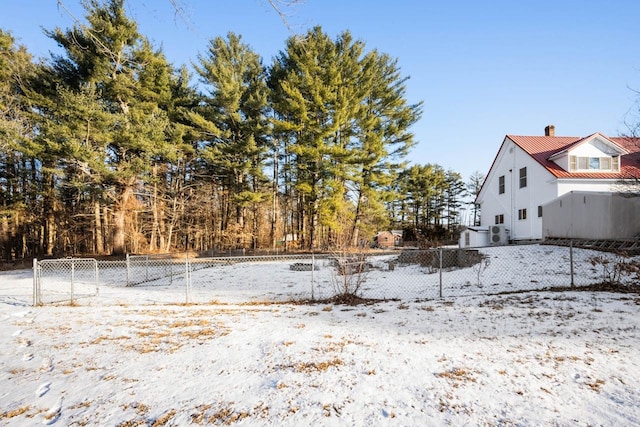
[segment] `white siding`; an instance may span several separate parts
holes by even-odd
[[[569,156],[566,154],[561,155],[563,156],[559,156],[553,160],[556,164],[557,164],[563,169],[567,171],[568,171],[570,166],[569,163]]]
[[[459,240],[459,248],[465,248],[484,247],[489,245],[488,232],[487,230],[469,229],[464,229],[461,233]]]
[[[570,192],[544,205],[545,215],[543,222],[544,237],[617,240],[618,239],[633,239],[640,233],[640,224],[637,220],[640,215],[640,197],[625,197],[616,193],[592,192]]]
[[[601,157],[610,155],[605,153],[594,145],[590,143],[587,143],[580,145],[571,151],[570,154],[573,155],[589,157]]]
[[[600,181],[572,179],[557,179],[557,195],[560,196],[568,193],[572,191],[604,192],[616,192],[617,181],[613,180],[602,180]]]
[[[504,224],[508,230],[512,240],[542,239],[542,218],[538,218],[538,207],[550,201],[558,196],[556,182],[552,174],[548,171],[514,143],[510,139],[506,138],[497,156],[492,169],[488,176],[478,199],[481,205],[481,226],[487,226],[495,224],[495,215],[504,215]],[[527,186],[522,189],[519,185],[519,172],[522,167],[527,167]],[[505,176],[505,194],[498,194],[498,181],[500,176]],[[527,212],[527,220],[518,220],[518,211],[525,208]]]
[[[615,149],[605,141],[597,137],[585,143],[578,145],[574,149],[570,150],[570,154],[573,155],[595,157],[600,157],[607,156],[623,154],[619,150]]]

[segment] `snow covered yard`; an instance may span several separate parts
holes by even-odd
[[[360,306],[271,304],[68,306],[34,308],[15,298],[0,298],[0,367],[0,426],[18,426],[44,424],[72,426],[93,425],[131,426],[138,425],[504,425],[640,425],[640,298],[634,294],[579,292],[533,292],[512,295],[455,297],[421,302],[384,302]]]

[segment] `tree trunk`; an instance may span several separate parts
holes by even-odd
[[[158,201],[158,192],[157,185],[155,182],[153,185],[153,192],[151,202],[151,208],[152,212],[153,220],[150,239],[149,250],[150,252],[154,252],[157,250],[158,246],[157,244],[159,231],[159,223],[160,209]],[[157,175],[156,167],[154,165],[154,170],[153,172],[154,176]],[[163,246],[161,245],[159,247]]]
[[[113,244],[112,255],[125,255],[125,212],[123,208],[119,208],[114,213],[113,240]]]
[[[104,241],[103,244],[103,253],[110,253],[113,247],[111,239],[107,239],[107,237],[112,235],[112,229],[109,219],[110,219],[109,210],[108,206],[102,206],[102,221],[103,229],[102,233]]]
[[[278,168],[279,164],[277,155],[278,153],[276,149],[274,149],[273,164],[273,171],[272,194],[272,198],[270,230],[270,237],[272,250],[276,249],[277,242],[276,233],[276,226],[278,218],[277,216],[278,198],[278,175],[279,173]]]
[[[128,185],[122,192],[118,201],[116,202],[113,217],[114,222],[113,227],[113,242],[112,255],[124,255],[126,246],[126,218],[129,201],[132,195],[132,190]]]
[[[103,227],[101,217],[101,210],[99,202],[96,200],[94,203],[94,250],[96,254],[104,254],[104,242]]]
[[[0,237],[0,241],[2,245],[3,251],[3,259],[7,260],[7,261],[11,260],[11,252],[12,254],[11,245],[11,234],[9,230],[8,216],[3,216],[2,221],[0,226],[1,232]]]
[[[364,199],[363,194],[361,189],[360,189],[356,206],[353,224],[351,232],[352,240],[352,247],[358,247],[359,241],[359,227],[361,219],[362,206]]]

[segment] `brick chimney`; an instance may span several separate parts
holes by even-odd
[[[549,125],[545,127],[545,136],[555,137],[555,126],[553,125]]]

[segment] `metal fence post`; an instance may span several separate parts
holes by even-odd
[[[570,268],[570,272],[571,288],[575,288],[574,275],[574,271],[573,250],[573,243],[570,239],[569,250]]]
[[[439,250],[439,297],[442,298],[443,296],[442,288],[443,286],[443,276],[442,271],[443,259],[442,261],[443,254],[442,247],[440,247]]]
[[[189,304],[190,296],[189,288],[190,286],[190,274],[189,261],[188,252],[185,257],[185,284],[186,300],[186,304]]]
[[[71,274],[70,293],[70,304],[73,305],[74,301],[73,302],[74,294],[74,280],[75,268],[75,264],[73,259],[70,260],[71,264]]]
[[[315,300],[314,295],[314,278],[315,266],[315,262],[314,253],[312,253],[311,258],[312,262],[311,269],[311,300],[313,301]]]
[[[33,305],[37,307],[40,303],[39,292],[38,267],[38,262],[36,258],[34,258],[33,261]]]
[[[130,286],[130,267],[129,254],[126,254],[125,268],[126,272],[126,285],[127,287]]]
[[[94,259],[95,272],[96,282],[96,296],[99,296],[99,270],[98,261]]]

